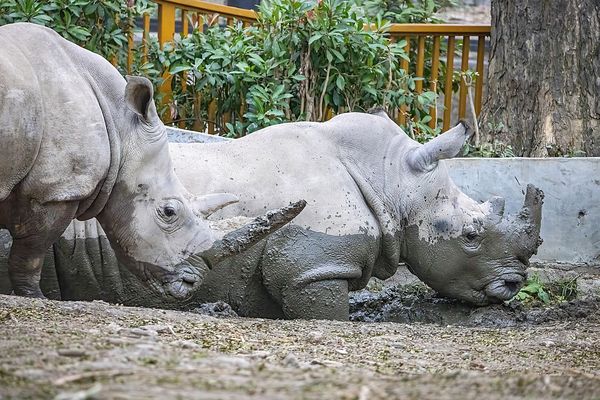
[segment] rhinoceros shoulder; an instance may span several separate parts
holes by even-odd
[[[93,77],[86,64],[95,72],[97,59],[85,59],[85,51],[64,39],[49,29],[30,24],[13,24],[0,28],[0,86],[0,91],[0,144],[9,156],[0,160],[0,200],[8,195],[17,183],[22,182],[21,189],[23,194],[42,202],[80,200],[91,196],[106,175],[110,161],[110,151],[104,118],[93,84]]]

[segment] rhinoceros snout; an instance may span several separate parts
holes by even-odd
[[[526,272],[514,272],[510,273],[504,274],[488,284],[485,289],[485,293],[487,298],[490,302],[497,303],[504,301],[509,300],[517,294],[525,282],[526,276]]]
[[[175,272],[163,283],[163,287],[166,294],[180,300],[189,298],[201,280],[201,274],[198,269],[189,265],[175,267]]]

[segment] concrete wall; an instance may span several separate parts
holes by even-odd
[[[445,161],[452,177],[465,193],[478,200],[485,200],[492,196],[503,196],[506,200],[506,211],[514,213],[521,207],[524,197],[524,190],[529,182],[542,189],[545,194],[543,210],[541,236],[544,241],[534,260],[551,263],[586,264],[600,266],[600,158],[589,158],[545,158],[463,159],[454,159]]]

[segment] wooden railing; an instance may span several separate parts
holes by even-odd
[[[453,104],[453,86],[455,62],[455,55],[460,55],[461,59],[459,71],[464,72],[470,69],[469,60],[471,37],[477,38],[475,69],[478,75],[475,81],[474,100],[475,114],[480,114],[483,94],[485,43],[486,37],[490,36],[491,27],[487,25],[420,24],[393,24],[389,32],[392,40],[406,39],[405,51],[409,53],[412,45],[417,45],[417,51],[415,76],[425,78],[424,67],[426,63],[425,56],[427,46],[431,49],[430,74],[426,77],[431,90],[439,94],[439,86],[438,81],[440,70],[441,51],[442,43],[446,44],[443,58],[445,65],[444,100],[444,111],[442,121],[442,131],[446,131],[450,126],[452,120]],[[467,87],[464,80],[460,79],[457,119],[465,118],[467,107]],[[430,110],[431,119],[430,126],[434,127],[438,118],[436,106]],[[398,122],[404,125],[406,113],[399,109],[398,116]],[[416,92],[423,92],[423,81],[416,81]],[[402,67],[409,73],[410,64],[407,60],[403,60]],[[456,36],[461,37],[457,42]],[[457,47],[461,48],[457,52]]]
[[[431,91],[438,93],[443,100],[442,131],[446,131],[453,122],[467,115],[467,87],[464,80],[459,78],[458,103],[455,108],[453,86],[456,82],[455,70],[462,72],[473,69],[479,74],[475,81],[474,96],[475,113],[479,114],[481,109],[484,81],[485,42],[491,30],[489,25],[419,24],[392,24],[389,34],[392,41],[407,40],[405,49],[409,54],[416,55],[410,62],[404,60],[400,63],[402,68],[423,80],[417,80],[415,89],[419,93],[424,90],[426,84]],[[255,11],[220,5],[199,0],[154,0],[158,5],[158,39],[160,44],[173,40],[176,33],[186,37],[190,31],[189,21],[193,22],[197,29],[203,29],[204,16],[213,23],[220,18],[225,19],[228,25],[233,24],[235,20],[242,21],[246,25],[251,24],[257,20]],[[392,116],[401,124],[407,123],[408,109],[391,110]],[[430,108],[431,120],[429,124],[433,128],[437,127],[439,117],[437,106]],[[150,33],[150,16],[145,14],[143,26],[144,40]],[[478,40],[474,57],[470,57],[471,38]],[[442,71],[444,75],[444,82],[438,83]],[[133,47],[133,37],[130,36],[130,51]],[[476,68],[470,68],[470,62],[472,58]],[[460,56],[460,65],[456,68],[456,64]],[[426,58],[426,53],[430,53],[430,58]],[[179,13],[180,22],[176,20]],[[177,24],[180,30],[176,32]],[[164,91],[170,90],[165,86]],[[428,67],[428,73],[424,70]]]

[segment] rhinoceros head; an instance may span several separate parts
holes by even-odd
[[[451,180],[444,166],[436,164],[439,159],[454,156],[468,135],[468,126],[463,123],[447,133],[441,135],[436,143],[431,142],[414,150],[408,159],[419,181],[429,181],[425,186],[433,189],[424,194],[424,202],[412,208],[404,240],[404,257],[411,271],[426,283],[441,294],[480,305],[504,301],[513,297],[520,289],[525,279],[530,257],[535,254],[541,242],[540,233],[543,192],[532,185],[528,185],[523,206],[516,216],[504,216],[504,199],[495,197],[484,203],[478,203],[460,191]]]
[[[169,153],[165,127],[159,119],[153,99],[153,89],[149,80],[139,77],[129,77],[125,90],[122,126],[118,127],[121,134],[121,160],[118,175],[106,205],[98,217],[119,260],[158,293],[180,299],[188,297],[200,281],[205,271],[225,257],[238,253],[288,222],[300,212],[306,203],[302,201],[266,215],[243,227],[224,235],[215,233],[208,225],[206,217],[213,212],[238,200],[234,195],[222,193],[196,197],[187,192],[175,174]]]

